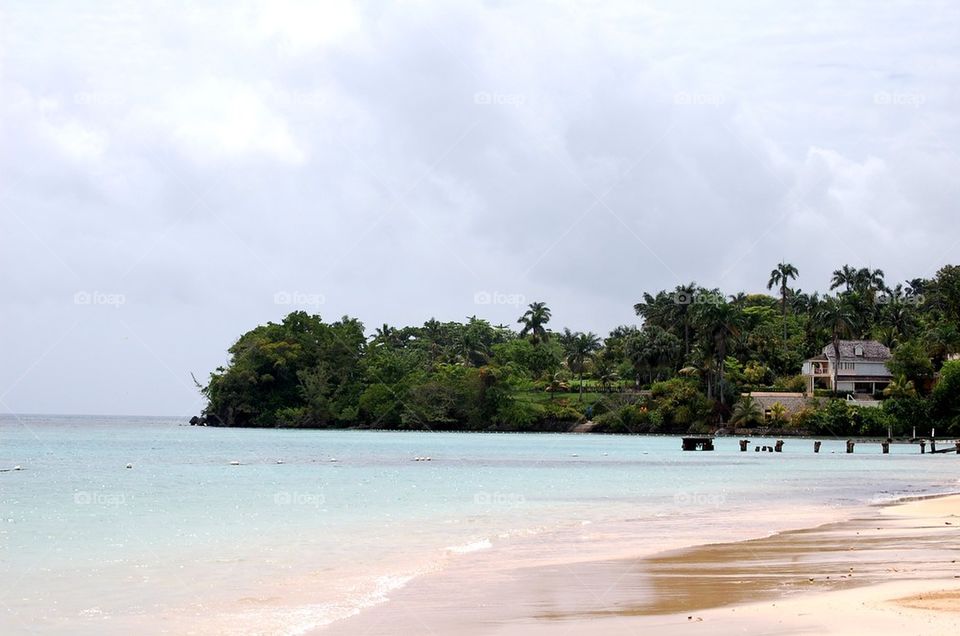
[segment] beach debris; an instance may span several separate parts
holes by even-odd
[[[712,437],[682,437],[682,451],[693,451],[697,450],[706,451],[714,451],[714,442]]]

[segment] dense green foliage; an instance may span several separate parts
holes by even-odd
[[[765,283],[776,295],[738,293],[731,296],[692,283],[644,295],[634,308],[642,324],[617,327],[603,340],[594,334],[551,329],[552,312],[544,302],[532,303],[518,320],[519,331],[472,316],[462,323],[430,320],[420,326],[395,328],[384,324],[367,337],[363,324],[349,316],[328,324],[318,316],[295,311],[280,322],[255,327],[229,348],[230,364],[213,372],[203,391],[209,402],[204,415],[209,423],[231,426],[363,427],[433,429],[566,430],[579,421],[592,418],[598,431],[645,433],[706,431],[719,426],[752,427],[771,425],[783,430],[836,435],[884,435],[889,426],[901,433],[934,425],[945,434],[960,433],[960,362],[947,361],[960,350],[960,267],[945,266],[931,279],[915,279],[889,288],[882,271],[845,266],[834,272],[827,296],[790,288],[801,273],[790,263],[779,263]],[[892,348],[894,381],[884,393],[882,408],[858,408],[837,400],[811,401],[809,408],[791,414],[778,407],[766,414],[741,396],[743,392],[768,390],[802,392],[806,382],[799,374],[803,360],[846,338],[874,338]]]

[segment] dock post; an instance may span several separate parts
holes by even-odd
[[[853,440],[847,440],[846,445],[846,452],[847,454],[851,454],[854,452],[854,448],[855,444]]]
[[[747,449],[749,442],[749,440],[743,439],[739,441],[740,449],[741,452],[745,452]]]
[[[822,442],[820,441],[815,441],[814,444],[814,453],[819,453],[821,446]]]
[[[891,441],[889,439],[881,443],[882,447],[882,453],[885,454],[889,454],[890,446]]]
[[[782,450],[784,442],[783,440],[777,440],[774,448],[775,452],[782,452]]]

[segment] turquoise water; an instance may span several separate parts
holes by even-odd
[[[831,511],[901,496],[956,490],[960,464],[955,455],[920,456],[915,446],[894,446],[892,455],[881,456],[879,444],[859,444],[855,455],[844,455],[842,440],[826,440],[819,455],[813,454],[811,440],[787,440],[783,454],[739,452],[735,438],[719,440],[715,453],[682,453],[678,438],[535,434],[483,434],[219,429],[183,426],[177,418],[7,416],[0,418],[0,469],[23,468],[0,473],[0,633],[180,633],[194,627],[201,633],[298,633],[327,624],[385,599],[390,590],[466,555],[534,540],[560,546],[571,537],[604,536],[594,545],[631,552],[669,547],[669,541],[706,540],[768,532]]]

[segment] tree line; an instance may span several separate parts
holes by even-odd
[[[759,390],[803,391],[807,382],[799,375],[803,361],[846,339],[875,339],[892,348],[894,381],[883,396],[883,408],[868,414],[824,397],[789,419],[775,417],[776,423],[799,432],[872,433],[887,426],[904,427],[932,422],[960,434],[960,405],[945,393],[955,374],[952,356],[960,351],[960,267],[947,265],[933,276],[888,285],[883,270],[845,266],[834,271],[825,295],[792,287],[801,273],[790,263],[779,263],[770,273],[765,285],[771,294],[726,293],[691,282],[644,295],[634,306],[639,324],[618,326],[607,335],[551,328],[552,312],[545,302],[533,302],[514,325],[495,325],[474,315],[462,322],[429,320],[419,326],[396,327],[384,324],[368,335],[361,321],[346,316],[332,323],[300,310],[244,333],[229,350],[229,364],[214,371],[201,389],[208,402],[203,416],[209,424],[231,426],[351,427],[478,430],[565,430],[582,419],[593,419],[600,430],[614,432],[669,432],[708,431],[718,427],[762,425],[762,418],[742,393]]]

